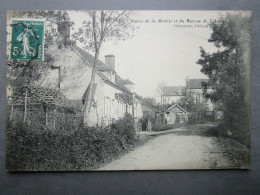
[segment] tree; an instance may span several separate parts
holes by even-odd
[[[141,98],[143,102],[144,102],[153,107],[154,107],[158,106],[156,105],[156,101],[155,98],[151,97],[144,97],[146,98]]]
[[[244,134],[240,132],[248,132],[250,112],[249,106],[250,94],[250,61],[251,33],[251,15],[246,12],[245,13],[233,14],[228,14],[225,16],[221,16],[218,21],[212,22],[210,26],[213,31],[209,40],[207,41],[214,43],[214,45],[219,51],[212,53],[208,53],[201,47],[201,58],[196,62],[202,66],[201,72],[208,76],[209,82],[205,84],[204,88],[206,97],[215,102],[219,102],[223,104],[224,112],[224,124],[229,130],[237,134]],[[207,89],[208,85],[212,86],[212,91],[208,93]]]
[[[95,81],[96,71],[96,67],[100,52],[103,42],[110,40],[125,40],[133,35],[130,34],[134,29],[130,22],[130,16],[131,12],[127,11],[100,11],[94,10],[92,11],[88,11],[87,14],[88,19],[84,22],[82,27],[73,35],[74,39],[84,44],[84,48],[92,50],[94,53],[94,60],[92,70],[91,80],[89,86],[89,92],[87,95],[86,100],[84,104],[85,118],[87,122],[88,120],[89,114],[91,107],[92,88]]]
[[[192,96],[191,92],[187,92],[186,96],[181,98],[181,99],[177,101],[177,105],[178,104],[190,113],[201,113],[207,111],[207,107],[205,102],[197,102],[193,95]]]

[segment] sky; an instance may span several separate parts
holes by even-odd
[[[134,11],[132,17],[132,24],[139,27],[134,32],[134,37],[125,41],[116,41],[105,42],[100,52],[100,60],[104,61],[104,56],[108,54],[115,54],[115,67],[116,71],[122,78],[131,80],[134,84],[135,91],[140,95],[144,97],[154,97],[158,96],[157,87],[158,83],[163,81],[169,86],[184,86],[186,77],[193,78],[208,78],[200,72],[201,66],[195,63],[200,57],[200,47],[202,46],[206,51],[211,52],[216,50],[213,44],[208,42],[212,31],[207,25],[210,20],[218,19],[218,12],[212,11]],[[77,29],[87,17],[85,13],[81,12],[70,12],[70,15],[75,24],[74,28]],[[158,20],[168,20],[163,23]]]

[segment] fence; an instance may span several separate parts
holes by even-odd
[[[56,105],[52,104],[45,105],[41,103],[36,103],[38,104],[28,104],[27,106],[26,113],[25,113],[23,104],[9,104],[7,108],[7,119],[8,121],[17,122],[26,122],[28,125],[38,127],[45,126],[52,129],[61,130],[70,129],[72,130],[80,128],[83,124],[83,115],[81,112],[75,111],[77,112],[72,112],[64,108],[62,108]],[[24,115],[26,114],[26,121],[24,116]]]

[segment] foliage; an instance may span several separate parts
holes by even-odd
[[[158,126],[153,130],[155,131],[164,131],[178,128],[182,127],[187,126],[187,123],[177,123],[173,124],[168,124],[161,126],[163,125]]]
[[[108,10],[106,11],[102,10],[100,11],[94,10],[87,12],[86,19],[83,24],[76,33],[73,34],[73,38],[83,44],[85,49],[91,50],[96,53],[98,52],[104,42],[111,40],[125,40],[133,36],[132,32],[136,28],[129,23],[131,11],[124,11]]]
[[[139,97],[141,100],[152,107],[156,108],[157,106],[155,98],[151,97],[146,97],[142,98],[144,97]]]
[[[70,129],[68,128],[64,130],[58,129],[48,129],[41,125],[34,125],[34,126],[23,123],[8,123],[7,131],[6,166],[7,170],[12,171],[17,171],[21,170],[26,171],[39,171],[80,170],[91,170],[101,164],[111,160],[119,155],[131,147],[134,147],[138,140],[135,135],[133,118],[127,113],[124,118],[120,120],[111,127],[107,127],[103,128],[99,127],[85,127],[81,126],[75,127],[69,126],[74,129]]]
[[[241,13],[237,14],[228,14],[219,18],[220,19],[211,24],[212,33],[209,42],[213,42],[218,51],[213,53],[208,53],[201,47],[201,58],[196,62],[202,66],[201,72],[207,75],[209,79],[208,85],[212,86],[212,92],[206,92],[206,96],[213,101],[223,104],[224,118],[224,124],[227,130],[231,131],[234,137],[244,136],[243,137],[249,136],[250,107],[249,103],[250,99],[250,58],[251,36],[251,18],[248,13],[244,14]],[[204,88],[207,91],[207,83]]]
[[[119,137],[120,140],[122,138],[125,139],[126,143],[130,143],[129,144],[133,143],[134,140],[136,135],[136,132],[134,128],[134,119],[132,115],[126,112],[124,118],[119,120],[114,124],[112,125],[112,129],[116,131],[115,132]]]
[[[192,96],[191,92],[188,92],[185,97],[183,97],[177,102],[181,107],[185,109],[190,113],[193,114],[191,113],[205,112],[207,109],[207,107],[205,102],[196,102],[196,99]]]

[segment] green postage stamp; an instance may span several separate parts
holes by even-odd
[[[10,53],[11,59],[28,60],[42,60],[43,62],[44,55],[43,51],[44,43],[44,20],[36,19],[38,20],[32,19],[14,19],[12,20],[11,29],[11,55]]]

